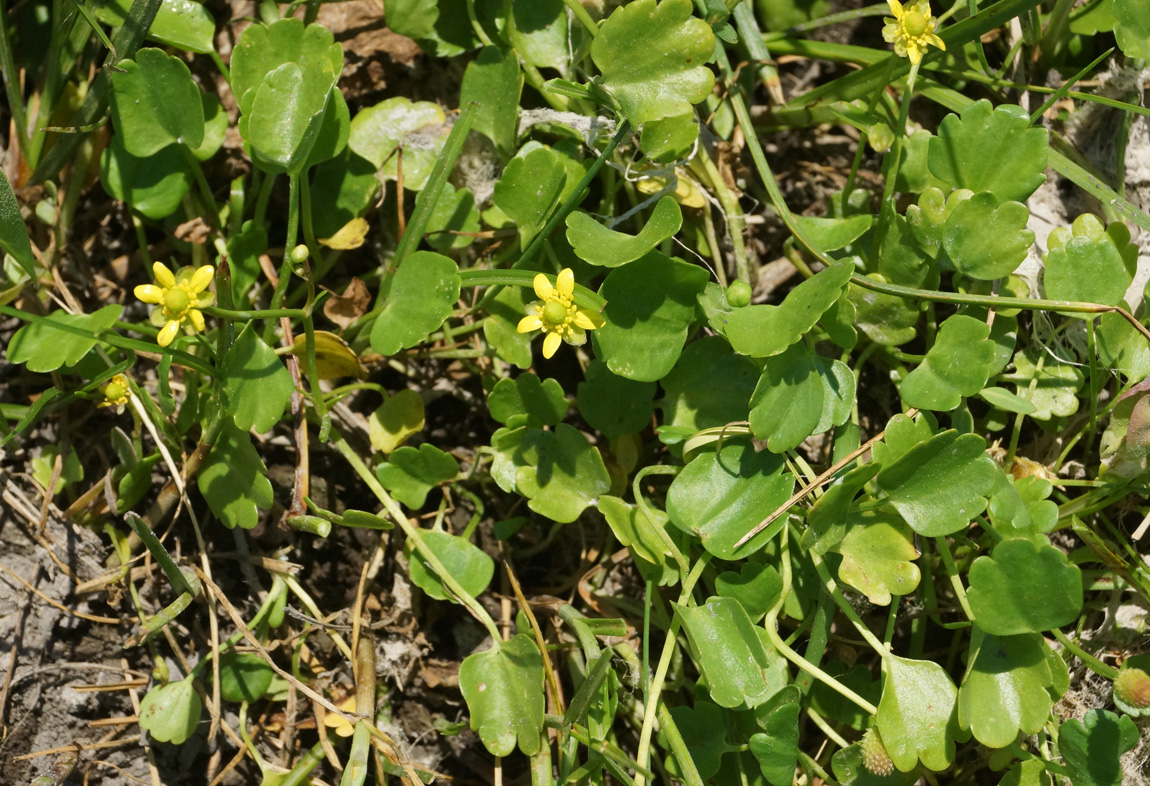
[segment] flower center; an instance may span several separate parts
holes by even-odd
[[[551,300],[546,303],[542,312],[542,318],[545,323],[555,326],[563,324],[567,318],[568,314],[568,308],[557,300]]]
[[[917,37],[922,35],[926,32],[927,26],[927,20],[924,15],[917,11],[908,11],[903,18],[903,26],[908,36],[913,37]]]
[[[164,296],[164,308],[171,316],[178,316],[182,315],[189,305],[190,301],[189,294],[182,288],[176,287],[167,290]]]
[[[119,382],[110,382],[105,388],[104,392],[106,400],[113,401],[117,401],[124,397],[125,393],[124,387]]]

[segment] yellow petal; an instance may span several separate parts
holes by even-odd
[[[519,322],[517,328],[517,333],[525,333],[539,330],[542,326],[542,320],[538,314],[524,316]]]
[[[573,271],[569,268],[565,268],[557,275],[556,286],[560,296],[570,299],[574,289],[574,278]]]
[[[547,334],[543,344],[543,354],[545,358],[551,358],[555,353],[562,342],[560,335],[556,332],[552,332]]]
[[[544,274],[540,273],[534,278],[534,290],[539,298],[545,301],[552,300],[555,296],[555,289]]]
[[[201,332],[205,330],[205,323],[203,313],[196,309],[193,309],[189,311],[188,315],[195,329]]]
[[[938,35],[931,35],[927,36],[928,43],[932,44],[941,50],[945,51],[946,49],[945,43]]]
[[[137,298],[145,303],[158,304],[162,302],[164,291],[159,287],[149,284],[139,285],[134,288],[134,293]]]
[[[887,0],[889,8],[896,19],[901,19],[904,13],[903,5],[898,0]]]
[[[209,265],[205,265],[196,270],[191,279],[190,285],[193,293],[197,293],[207,289],[211,282],[214,274],[213,268]]]
[[[591,315],[593,313],[581,308],[575,313],[574,322],[576,326],[585,330],[592,330],[600,326]]]
[[[175,277],[171,270],[161,262],[155,262],[153,265],[153,275],[157,282],[163,287],[168,288],[174,287],[176,283]]]
[[[159,346],[166,347],[171,344],[175,337],[180,326],[180,322],[173,320],[167,322],[160,331],[157,337],[157,342]]]
[[[922,58],[922,53],[919,47],[913,43],[907,46],[907,55],[912,64],[919,64]]]

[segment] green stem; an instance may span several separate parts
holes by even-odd
[[[270,309],[275,310],[280,309],[293,272],[292,252],[296,244],[299,220],[299,204],[298,189],[299,175],[289,175],[288,219],[282,260],[278,274],[278,278],[271,298]],[[266,343],[271,343],[275,332],[275,321],[269,321],[265,326],[263,338]]]
[[[876,229],[873,245],[873,252],[876,257],[880,254],[890,220],[896,209],[894,198],[895,185],[906,135],[906,125],[910,106],[914,93],[914,87],[921,61],[913,64],[907,77],[906,87],[903,93],[898,121],[895,130],[895,139],[891,150],[887,156],[890,164],[885,181],[878,225]]]
[[[390,517],[398,524],[412,544],[448,589],[484,626],[495,642],[502,641],[502,635],[497,625],[485,608],[463,588],[430,548],[424,542],[419,529],[413,526],[398,504],[389,495],[352,447],[346,441],[338,430],[332,429],[332,443],[382,504]]]
[[[678,645],[677,637],[681,627],[681,617],[676,614],[671,623],[647,699],[636,760],[642,768],[647,766],[657,710],[657,706],[661,703],[661,692],[675,651]],[[690,601],[691,593],[705,566],[709,563],[710,555],[705,553],[697,561],[688,575],[684,578],[679,603],[684,605]],[[636,786],[642,786],[645,782],[643,773],[639,772],[635,780]]]
[[[944,536],[935,537],[946,572],[959,603],[967,619],[974,623],[974,616],[969,604],[957,567]]]
[[[573,13],[576,18],[593,38],[597,36],[599,31],[598,26],[587,10],[579,0],[563,0],[568,9]]]
[[[1117,679],[1119,670],[1106,664],[1087,652],[1058,629],[1054,629],[1050,632],[1062,645],[1066,649],[1076,656],[1089,668],[1096,673],[1111,680]]]
[[[842,594],[825,563],[818,553],[812,550],[809,555],[826,590],[857,631],[877,653],[884,659],[890,656],[890,651],[880,639],[872,633]]]

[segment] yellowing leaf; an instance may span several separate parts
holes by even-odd
[[[349,376],[360,378],[366,377],[366,370],[355,353],[343,339],[336,335],[327,331],[315,331],[314,337],[317,371],[320,379],[326,380]],[[296,334],[291,351],[306,365],[306,335]]]
[[[389,397],[380,408],[373,412],[369,419],[369,438],[373,449],[388,455],[402,445],[408,438],[422,429],[425,423],[424,406],[422,399],[416,391],[404,389]]]
[[[366,219],[357,216],[342,227],[331,238],[320,238],[319,243],[327,247],[338,250],[348,250],[358,248],[362,245],[370,227]]]
[[[685,174],[685,170],[677,170],[677,181],[675,190],[672,195],[680,205],[693,208],[702,208],[706,206],[706,200],[702,190],[696,182]],[[646,194],[654,194],[667,186],[667,179],[659,177],[650,177],[639,180],[636,185],[640,192]]]

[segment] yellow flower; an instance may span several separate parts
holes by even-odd
[[[541,300],[528,304],[528,314],[519,323],[517,329],[520,334],[541,329],[546,335],[543,346],[544,358],[553,357],[562,340],[577,346],[585,343],[587,331],[601,326],[605,321],[594,311],[578,308],[573,301],[574,275],[569,267],[559,272],[554,287],[542,272],[534,278],[534,290]]]
[[[131,395],[131,390],[127,377],[122,374],[116,374],[106,384],[100,387],[100,392],[105,396],[105,400],[97,406],[104,407],[116,407],[119,412],[128,401]]]
[[[206,265],[194,270],[189,266],[182,267],[175,274],[162,263],[153,263],[153,272],[158,285],[139,285],[134,289],[135,296],[142,301],[161,306],[151,312],[151,323],[161,328],[156,342],[164,348],[172,342],[181,326],[192,331],[203,331],[205,327],[204,317],[199,309],[212,305],[215,296],[206,290],[213,278],[213,267]]]
[[[885,41],[893,44],[895,53],[900,56],[908,57],[912,64],[919,64],[929,44],[945,51],[945,43],[935,32],[939,21],[932,16],[928,0],[918,0],[904,7],[898,0],[887,0],[894,18],[884,17],[886,24],[882,32]]]

